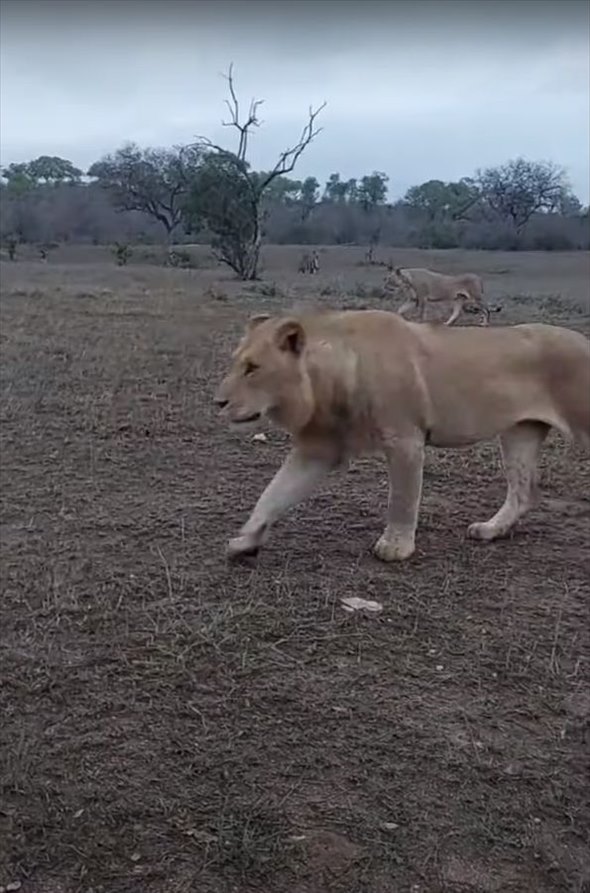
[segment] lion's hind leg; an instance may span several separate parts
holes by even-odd
[[[451,314],[445,323],[445,326],[450,326],[454,324],[460,315],[463,309],[465,301],[465,296],[459,293],[455,298],[453,302],[453,306]]]
[[[537,503],[537,462],[540,449],[550,429],[547,424],[529,421],[517,424],[502,434],[500,440],[504,468],[507,480],[507,492],[504,504],[490,520],[471,524],[467,533],[472,538],[487,541],[506,535],[516,522]]]
[[[490,309],[482,297],[478,302],[480,310],[481,316],[481,326],[488,326],[490,322]]]
[[[483,296],[483,291],[479,288],[476,290],[472,290],[470,296],[473,303],[478,309],[480,314],[480,325],[485,327],[489,325],[490,321],[490,310]]]

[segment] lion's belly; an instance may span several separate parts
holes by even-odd
[[[427,435],[428,444],[438,447],[466,447],[482,441],[490,440],[516,424],[526,420],[544,421],[550,424],[554,423],[555,415],[548,399],[534,383],[521,382],[521,386],[517,392],[508,393],[499,389],[481,387],[478,393],[470,393],[471,388],[467,388],[463,393],[455,394],[446,400],[433,400],[431,417]]]
[[[416,291],[419,297],[426,300],[437,301],[448,299],[454,295],[454,290],[445,284],[437,282],[432,283],[421,283],[416,287]]]

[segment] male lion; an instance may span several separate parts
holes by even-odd
[[[385,288],[389,290],[400,289],[407,295],[406,299],[399,309],[399,314],[403,316],[414,307],[418,308],[420,321],[424,321],[427,302],[451,301],[453,305],[451,314],[444,325],[451,326],[458,318],[465,305],[471,302],[478,308],[482,316],[482,325],[489,325],[490,310],[483,298],[483,285],[480,277],[469,273],[456,276],[451,276],[420,268],[410,268],[404,269],[397,267],[386,276]]]
[[[415,534],[421,494],[425,444],[437,447],[464,447],[499,435],[508,487],[504,504],[490,520],[470,525],[469,536],[488,541],[504,535],[536,501],[536,462],[539,449],[552,426],[574,439],[590,444],[590,342],[580,333],[549,325],[535,324],[493,328],[452,328],[407,322],[394,312],[367,310],[319,313],[300,317],[253,317],[234,355],[232,367],[220,385],[215,399],[231,422],[244,423],[266,416],[293,435],[294,445],[284,464],[259,499],[248,521],[229,545],[229,555],[256,554],[271,526],[290,508],[312,494],[326,474],[359,453],[380,452],[387,461],[390,482],[386,529],[374,548],[378,557],[386,561],[406,559],[415,551]]]

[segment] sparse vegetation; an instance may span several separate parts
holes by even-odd
[[[357,267],[365,248],[331,247],[322,252],[322,274],[303,278],[296,270],[302,248],[266,246],[261,253],[269,282],[245,283],[207,268],[208,247],[190,247],[201,267],[189,276],[162,264],[117,268],[107,247],[60,246],[59,263],[39,264],[35,246],[2,269],[1,487],[2,633],[0,707],[0,887],[19,881],[23,893],[395,893],[403,891],[566,893],[583,890],[587,875],[587,702],[583,676],[588,647],[587,561],[590,471],[586,458],[555,438],[542,453],[542,504],[509,540],[485,547],[464,542],[464,526],[499,501],[504,488],[495,447],[428,454],[418,563],[396,569],[380,564],[369,555],[386,497],[382,465],[371,459],[355,462],[346,477],[335,475],[251,566],[228,566],[224,541],[280,464],[288,443],[276,430],[263,442],[229,431],[210,406],[211,394],[249,314],[311,305],[359,306],[361,286],[368,306],[394,306],[372,297],[385,275],[379,266]],[[587,255],[497,254],[477,256],[491,302],[502,301],[502,323],[545,319],[589,331]],[[469,252],[427,252],[396,250],[398,264],[451,271],[473,264]],[[360,594],[384,604],[380,615],[346,614],[340,597]]]
[[[90,167],[88,184],[69,160],[40,158],[29,164],[12,164],[3,170],[0,230],[5,239],[11,233],[24,243],[53,241],[154,243],[160,240],[163,227],[167,244],[191,239],[211,244],[219,260],[245,279],[256,278],[261,241],[278,244],[355,244],[367,246],[368,263],[376,262],[377,253],[396,247],[491,249],[495,250],[589,250],[590,244],[588,213],[571,190],[565,171],[554,163],[517,158],[451,183],[433,179],[410,188],[402,199],[388,202],[388,175],[380,171],[343,181],[337,171],[329,176],[322,192],[316,177],[297,180],[287,176],[318,132],[315,121],[321,109],[313,110],[297,144],[282,153],[271,171],[254,171],[247,158],[249,135],[259,125],[258,112],[260,101],[253,102],[246,115],[242,115],[230,73],[230,120],[225,123],[239,134],[236,150],[220,147],[203,138],[195,145],[170,149],[143,149],[130,143]]]
[[[113,247],[113,253],[118,266],[125,266],[130,259],[133,253],[132,247],[128,244],[116,243]]]
[[[0,392],[1,444],[0,893],[445,893],[589,893],[587,750],[590,710],[587,684],[589,464],[583,452],[552,435],[541,457],[542,501],[510,538],[483,547],[463,537],[467,523],[486,515],[504,487],[495,446],[427,453],[417,561],[394,567],[376,561],[370,554],[387,496],[382,468],[371,457],[356,462],[298,510],[305,521],[249,564],[227,564],[225,542],[279,465],[289,439],[279,430],[244,435],[215,417],[213,390],[251,313],[337,308],[395,308],[397,301],[385,287],[385,270],[402,266],[481,274],[490,304],[503,310],[491,325],[544,320],[590,333],[588,286],[589,212],[572,192],[566,173],[555,162],[516,158],[451,181],[430,178],[401,194],[394,146],[391,171],[364,170],[295,179],[298,161],[318,135],[322,107],[310,109],[299,139],[267,171],[253,168],[250,138],[261,123],[259,99],[241,108],[230,66],[227,128],[237,142],[219,146],[204,136],[190,146],[148,147],[126,142],[82,171],[71,160],[47,155],[3,168],[0,178],[2,369]],[[361,593],[374,602],[375,614],[344,612],[341,598]],[[428,306],[428,319],[446,318],[448,307]],[[347,416],[335,391],[335,425]]]

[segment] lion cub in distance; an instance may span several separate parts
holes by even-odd
[[[215,396],[228,420],[240,425],[265,416],[292,435],[293,447],[280,470],[261,495],[248,520],[229,545],[229,555],[255,554],[265,541],[273,524],[289,509],[312,494],[331,470],[345,467],[349,458],[365,453],[382,453],[390,473],[386,528],[374,547],[376,555],[384,561],[404,560],[413,554],[421,494],[425,447],[463,447],[499,436],[507,484],[505,503],[489,520],[472,523],[467,532],[472,538],[488,541],[505,535],[536,502],[536,471],[538,452],[552,426],[568,437],[590,444],[590,342],[581,334],[556,326],[535,324],[488,328],[474,327],[453,328],[408,322],[393,312],[369,310],[333,312],[296,317],[253,317],[233,356],[233,361]]]

